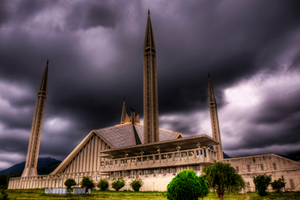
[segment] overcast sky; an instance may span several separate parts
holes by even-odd
[[[0,0],[0,170],[25,160],[27,151],[36,97],[47,59],[50,59],[49,67],[48,92],[39,157],[52,157],[62,161],[91,130],[111,126],[120,123],[123,98],[126,98],[127,110],[129,115],[129,105],[135,106],[137,115],[143,116],[143,47],[147,17],[147,9],[150,9],[157,54],[157,63],[159,114],[160,127],[181,133],[185,136],[204,134],[211,136],[211,130],[208,103],[208,81],[207,74],[210,73],[217,100],[223,150],[232,157],[270,153],[283,154],[300,150],[300,8],[299,1],[285,0],[260,0],[152,1],[114,1],[78,0],[74,1],[58,0]]]

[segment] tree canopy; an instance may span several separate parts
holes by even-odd
[[[83,177],[83,178],[80,184],[81,184],[82,187],[91,188],[91,189],[95,187],[95,186],[92,180],[91,180],[87,177]]]
[[[237,192],[241,190],[241,188],[245,188],[245,184],[244,181],[241,176],[237,173],[235,169],[228,164],[214,161],[214,164],[203,169],[203,171],[205,175],[205,180],[207,181],[209,188],[215,189],[217,193],[220,200],[222,200],[224,195],[225,191],[230,192]]]
[[[76,183],[74,179],[67,179],[64,183],[64,184],[67,188],[68,189],[72,188],[71,187],[76,185]]]
[[[168,185],[167,188],[167,198],[170,200],[183,200],[198,199],[198,197],[202,197],[207,196],[208,192],[208,187],[203,177],[202,176],[198,177],[195,172],[191,169],[192,170],[184,170],[176,175]]]

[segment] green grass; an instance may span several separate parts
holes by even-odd
[[[43,189],[29,189],[27,190],[7,190],[8,197],[12,200],[13,199],[24,199],[22,200],[31,199],[38,199],[47,200],[51,199],[62,200],[69,200],[92,199],[90,200],[97,199],[122,199],[150,200],[154,199],[155,200],[167,200],[166,192],[138,192],[126,191],[122,192],[110,191],[99,191],[93,190],[91,194],[83,195],[69,195],[45,194]],[[268,193],[269,195],[265,197],[261,197],[256,193],[246,193],[248,194],[232,193],[228,194],[226,193],[223,200],[277,200],[281,200],[280,195],[276,193]],[[282,199],[287,200],[293,200],[300,199],[300,192],[288,192],[282,194]],[[209,193],[209,195],[203,199],[206,200],[217,200],[218,198],[216,193]]]

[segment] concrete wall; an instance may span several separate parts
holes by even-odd
[[[255,187],[253,181],[253,176],[265,173],[272,176],[272,181],[283,177],[286,183],[286,190],[300,190],[300,163],[282,157],[274,154],[266,154],[268,155],[263,155],[225,159],[222,162],[231,164],[231,166],[237,169],[239,174],[243,177],[247,187],[246,191],[255,191]],[[92,179],[97,184],[101,178],[107,178],[111,184],[112,180],[109,176],[102,176],[97,172],[80,172],[78,173],[70,173],[65,175],[61,174],[57,175],[51,175],[23,178],[11,178],[9,184],[9,189],[18,189],[41,188],[64,188],[64,181],[70,178],[74,178],[78,185],[84,176]],[[173,173],[161,173],[155,175],[151,174],[137,176],[143,180],[144,184],[140,191],[166,191],[167,186],[174,176]],[[130,183],[136,176],[134,175],[125,177],[126,185],[123,189],[131,190]],[[197,172],[198,176],[202,172],[203,166],[201,166]],[[179,171],[183,170],[182,166]],[[268,188],[271,192],[271,187]]]
[[[244,157],[233,158],[221,160],[223,161],[221,162],[228,163],[233,167],[234,167],[243,178],[247,186],[247,191],[255,191],[255,186],[253,181],[253,177],[260,174],[264,174],[271,175],[272,181],[277,180],[282,177],[286,183],[286,190],[300,190],[300,163],[280,156],[273,154],[266,154],[264,155],[260,155]],[[269,186],[268,190],[272,190],[271,186]]]

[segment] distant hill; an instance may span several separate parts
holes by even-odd
[[[223,157],[224,159],[229,158],[231,158],[229,155],[224,152],[223,153]]]
[[[46,158],[39,158],[38,161],[37,170],[39,175],[45,175],[50,173],[62,162],[53,158],[48,157]],[[25,165],[25,161],[20,163],[19,163],[7,169],[0,171],[0,174],[4,174],[8,175],[12,177],[20,177],[24,169]]]

